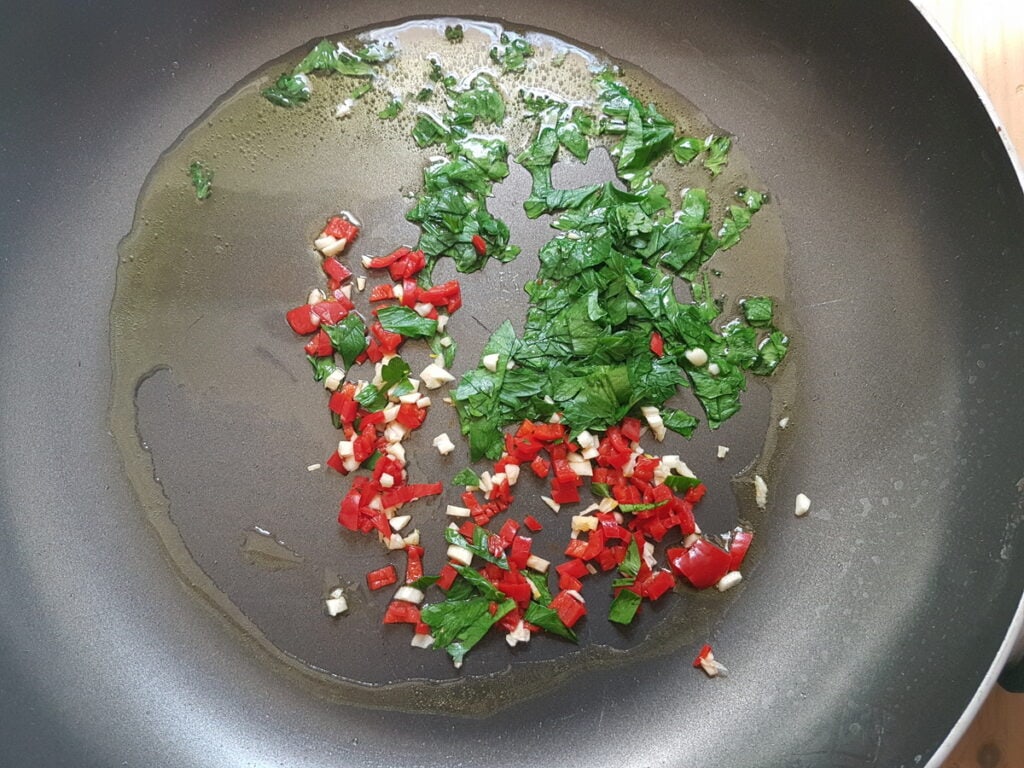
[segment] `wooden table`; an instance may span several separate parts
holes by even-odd
[[[989,96],[1007,135],[1017,148],[1019,154],[1024,154],[1024,0],[913,0],[917,5],[942,28],[954,47],[958,50]],[[969,730],[944,764],[942,768],[1024,768],[1024,694],[1011,694],[997,687],[986,701]]]

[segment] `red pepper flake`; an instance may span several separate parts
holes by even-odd
[[[530,531],[535,533],[540,531],[544,528],[537,519],[531,515],[527,515],[524,519],[524,524]]]
[[[367,573],[366,579],[369,589],[376,590],[397,583],[398,579],[397,572],[394,565],[389,565]]]
[[[486,242],[482,236],[478,234],[474,234],[471,239],[472,244],[477,253],[482,256],[487,254],[487,246]]]
[[[651,351],[655,356],[660,358],[664,356],[664,340],[660,333],[656,331],[652,331],[650,339],[650,347]]]
[[[359,235],[359,228],[349,220],[340,216],[336,216],[329,219],[324,230],[324,235],[349,242],[353,241]]]

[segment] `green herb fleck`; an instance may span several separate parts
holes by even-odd
[[[625,625],[631,624],[638,610],[642,600],[641,596],[627,589],[621,589],[613,600],[609,610],[608,619],[613,622]]]
[[[444,33],[445,37],[449,42],[456,43],[462,42],[464,38],[464,31],[461,23],[454,26],[446,26]]]
[[[275,105],[289,108],[309,100],[311,93],[309,79],[303,74],[293,74],[284,73],[276,80],[274,84],[262,90],[261,94]]]
[[[564,624],[558,614],[554,609],[540,604],[531,600],[524,615],[524,621],[537,626],[552,634],[562,637],[573,642],[578,642],[575,632]]]
[[[197,200],[205,200],[211,195],[214,172],[199,161],[193,161],[189,167],[188,172]]]
[[[324,324],[321,327],[330,339],[333,347],[341,356],[346,368],[352,367],[359,356],[364,352],[368,345],[365,326],[363,320],[354,313],[347,316],[335,325]]]
[[[382,119],[394,119],[402,111],[404,104],[399,98],[393,98],[385,108],[378,112],[378,116]]]
[[[416,311],[408,307],[400,306],[381,307],[377,313],[378,320],[386,331],[397,333],[409,338],[429,338],[435,335],[437,331],[437,320],[420,316]]]
[[[480,479],[478,475],[470,468],[464,468],[453,477],[452,484],[456,486],[475,487],[479,487]]]

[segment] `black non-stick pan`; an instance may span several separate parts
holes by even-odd
[[[1005,661],[1019,626],[1024,564],[1020,375],[1024,361],[1024,199],[1018,170],[974,89],[950,53],[910,2],[745,1],[506,3],[465,2],[209,3],[46,3],[6,8],[0,44],[4,75],[0,141],[0,440],[0,763],[47,766],[509,766],[514,765],[804,767],[933,765],[964,713]],[[109,317],[120,241],[132,227],[135,201],[159,155],[223,93],[265,63],[320,36],[415,16],[487,17],[551,31],[644,67],[732,134],[771,193],[788,242],[786,277],[794,334],[792,422],[773,469],[772,503],[758,523],[758,554],[741,590],[701,611],[677,651],[561,668],[557,682],[530,696],[509,689],[490,715],[473,710],[474,687],[448,687],[444,710],[353,701],[281,663],[186,585],[129,483],[109,428],[112,376]],[[689,666],[696,639],[712,641],[731,675],[710,682]],[[271,329],[292,297],[274,296],[260,312],[259,329]],[[795,519],[790,502],[801,491],[816,501],[810,517]],[[281,449],[250,442],[254,466]],[[380,637],[367,635],[344,643],[373,645]]]

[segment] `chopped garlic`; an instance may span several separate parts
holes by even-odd
[[[379,483],[382,488],[390,488],[394,487],[395,482],[395,478],[389,473],[382,473],[379,479]]]
[[[400,405],[392,405],[387,407],[383,411],[383,418],[385,423],[390,423],[395,421],[398,415],[400,409]]]
[[[335,107],[334,117],[339,119],[344,118],[349,116],[355,103],[353,99],[346,99]]]
[[[584,532],[593,531],[598,529],[599,521],[596,517],[588,515],[573,515],[571,525],[574,532]]]
[[[720,445],[717,448],[717,459],[725,459],[730,449],[726,446]]]
[[[456,448],[447,433],[442,433],[433,439],[432,443],[441,455],[448,455]]]
[[[400,534],[396,533],[392,533],[385,543],[388,550],[400,550],[405,548],[406,544]]]
[[[413,308],[416,313],[422,317],[426,317],[434,309],[433,305],[426,303],[419,302],[415,304]]]
[[[446,514],[452,517],[467,518],[471,516],[471,512],[468,508],[460,506],[449,504],[446,509]]]
[[[353,457],[348,457],[343,460],[343,468],[347,473],[352,472],[356,470],[360,467],[360,462],[356,461]]]
[[[420,543],[420,533],[418,529],[414,529],[410,534],[404,537],[403,541],[406,547],[413,546],[418,546]]]
[[[656,406],[642,406],[641,412],[651,429],[657,441],[663,441],[667,433],[660,411]]]
[[[691,364],[697,367],[702,367],[708,363],[708,355],[706,351],[699,347],[687,349],[684,355]]]
[[[413,587],[406,585],[402,585],[396,592],[393,598],[394,600],[416,604],[422,603],[425,597],[422,591]]]
[[[708,373],[712,376],[717,377],[721,372],[720,366],[716,363],[710,363],[708,366]]]
[[[371,268],[371,263],[374,257],[369,255],[365,254],[361,256],[361,262],[364,268]]]
[[[418,633],[413,635],[410,645],[417,648],[428,649],[432,647],[434,642],[434,639],[432,635],[428,633],[420,634]]]
[[[795,505],[795,516],[800,517],[804,516],[809,512],[811,503],[809,497],[802,493],[799,493],[796,498]]]
[[[341,369],[335,367],[324,379],[324,388],[331,391],[336,391],[338,388],[344,382],[345,376],[345,372]]]
[[[479,485],[480,490],[486,494],[487,494],[493,489],[493,481],[490,474],[486,469],[479,476],[480,480]]]
[[[584,460],[581,457],[579,461],[568,461],[569,466],[576,475],[580,477],[593,477],[593,469],[590,461]]]
[[[549,561],[536,555],[531,554],[526,562],[526,566],[540,573],[547,573],[550,565]]]
[[[398,460],[404,464],[406,460],[406,455],[404,446],[400,443],[396,442],[397,443],[391,443],[386,446],[384,452],[389,455]]]
[[[557,513],[560,509],[561,505],[556,502],[551,498],[546,496],[541,496],[542,501],[550,508]]]
[[[314,305],[326,301],[326,295],[320,288],[313,288],[309,294],[307,300],[307,304]]]
[[[781,418],[778,424],[780,429],[787,429],[790,419],[789,415]]]
[[[616,499],[609,497],[604,497],[598,503],[598,510],[602,512],[610,512],[618,506],[618,502]]]
[[[389,525],[394,532],[400,532],[411,520],[411,515],[401,515],[390,518]]]
[[[755,501],[758,507],[763,510],[766,508],[767,501],[768,487],[763,478],[759,475],[755,475],[754,481],[755,493]]]
[[[440,339],[439,343],[441,346],[446,348],[451,346],[453,342],[450,336],[445,336]]]
[[[717,582],[716,587],[720,592],[724,592],[738,584],[742,579],[742,574],[738,571],[730,571]]]
[[[654,547],[653,543],[649,541],[645,541],[642,556],[645,563],[649,568],[654,569],[657,564],[657,561],[654,554]]]
[[[429,408],[432,404],[430,397],[426,396],[421,396],[415,403],[418,408],[423,409]]]
[[[531,638],[531,631],[525,625],[523,620],[519,620],[515,628],[510,632],[506,634],[506,640],[512,648],[518,643],[525,642],[529,642]]]
[[[409,404],[416,404],[420,398],[420,394],[416,392],[413,392],[402,395],[398,398],[400,403]]]
[[[491,372],[496,372],[499,354],[495,353],[485,355],[481,358],[481,362],[484,368]]]
[[[354,445],[353,441],[343,440],[339,441],[337,450],[338,454],[341,458],[350,458],[354,456]]]
[[[455,380],[454,376],[442,367],[435,363],[431,363],[420,373],[420,377],[427,389],[437,389],[445,383],[451,382]]]
[[[321,250],[334,244],[337,240],[333,236],[327,235],[322,235],[314,241],[314,248],[317,250]]]
[[[514,486],[518,481],[520,474],[520,466],[517,464],[512,464],[510,463],[506,465],[504,470],[510,486]]]
[[[328,615],[332,617],[336,617],[340,614],[348,611],[348,605],[342,590],[339,586],[333,590],[325,600],[325,605]]]
[[[384,436],[386,441],[394,443],[399,442],[404,438],[408,431],[406,427],[395,420],[387,425],[384,431]]]
[[[327,257],[335,256],[343,251],[347,245],[348,241],[344,238],[336,239],[336,242],[320,250],[322,254]]]
[[[437,322],[437,330],[439,333],[443,331],[449,320],[449,315],[443,314],[445,315],[439,315]]]
[[[700,536],[696,533],[692,533],[684,538],[682,544],[684,548],[689,548],[693,546],[699,539],[700,541]]]
[[[319,463],[314,463],[316,464],[311,464],[307,466],[307,470],[308,472],[312,472],[321,469],[322,465]]]
[[[365,276],[358,276],[356,279],[356,287],[358,291],[362,292],[365,288],[367,280]]]
[[[467,567],[471,564],[473,555],[471,551],[465,548],[453,544],[448,547],[446,552],[448,559],[454,561],[459,564]]]

